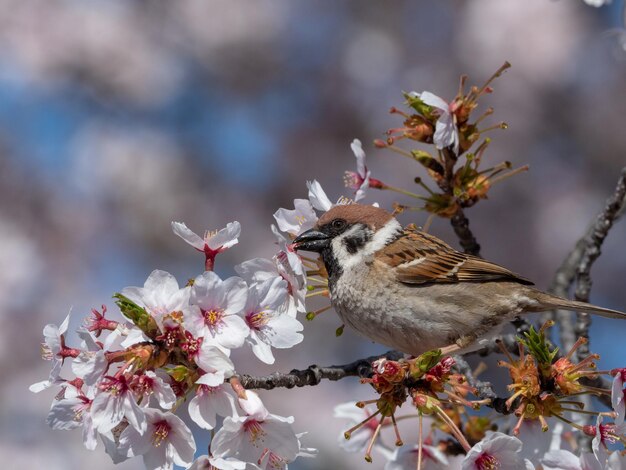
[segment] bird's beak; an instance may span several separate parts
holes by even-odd
[[[302,250],[314,252],[320,252],[329,247],[331,239],[327,234],[314,229],[309,229],[295,238],[292,244],[295,250]]]

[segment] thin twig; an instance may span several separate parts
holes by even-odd
[[[465,215],[463,209],[459,208],[455,214],[450,219],[454,230],[465,253],[471,254],[477,256],[480,254],[480,246],[469,227],[469,221]]]

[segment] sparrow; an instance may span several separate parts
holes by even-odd
[[[344,323],[369,339],[414,356],[433,349],[440,349],[446,354],[469,352],[480,348],[484,342],[497,336],[506,324],[522,314],[560,309],[590,312],[611,318],[626,319],[626,313],[559,297],[534,288],[532,282],[499,265],[456,250],[434,236],[421,231],[412,225],[403,228],[393,215],[383,209],[368,205],[351,204],[334,206],[320,217],[316,225],[294,238],[293,249],[319,253],[327,271],[331,303]]]

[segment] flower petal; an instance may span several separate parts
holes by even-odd
[[[187,243],[195,248],[200,251],[204,251],[205,244],[204,239],[188,228],[184,223],[178,222],[171,222],[171,226],[174,233],[181,238]]]

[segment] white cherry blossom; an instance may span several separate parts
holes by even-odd
[[[462,463],[461,470],[485,470],[493,468],[500,468],[510,470],[526,470],[535,468],[529,461],[523,459],[520,454],[522,447],[522,442],[517,438],[498,432],[492,432],[488,431],[486,437],[471,448],[468,452]]]
[[[205,232],[204,237],[201,237],[189,229],[184,223],[178,222],[171,222],[173,232],[198,251],[205,252],[209,251],[217,253],[224,251],[238,243],[238,238],[241,232],[241,226],[239,222],[235,221],[227,224],[227,226],[216,232]]]
[[[626,369],[617,369],[612,383],[612,390],[611,397],[613,409],[617,414],[615,421],[616,426],[624,423],[626,412],[626,390],[624,390],[624,383],[626,379]]]
[[[137,403],[127,378],[123,374],[118,377],[109,376],[104,378],[98,386],[99,390],[94,399],[92,405],[93,424],[97,428],[99,432],[109,432],[125,418],[127,419],[131,427],[142,433],[146,431],[146,418],[143,410]]]
[[[131,387],[138,396],[144,396],[140,406],[145,407],[149,406],[151,397],[155,398],[161,408],[166,409],[172,408],[176,401],[176,396],[170,385],[164,381],[163,377],[159,376],[153,371],[147,371],[142,374],[136,374],[133,378]]]
[[[243,279],[234,276],[223,281],[213,272],[207,271],[195,279],[191,292],[190,300],[192,305],[185,313],[184,321],[186,328],[196,336],[204,338],[204,344],[209,344],[228,349],[237,348],[243,345],[249,333],[249,329],[241,315],[246,304],[248,289]]]
[[[171,274],[161,270],[154,270],[145,282],[143,287],[128,287],[123,289],[120,293],[139,306],[145,308],[148,313],[153,317],[163,332],[163,322],[165,317],[175,312],[184,312],[187,308],[189,303],[190,287],[179,288],[178,282]]]
[[[452,146],[455,153],[458,153],[459,147],[459,138],[454,115],[451,109],[451,105],[438,96],[426,91],[421,93],[411,92],[409,95],[420,99],[423,103],[436,109],[439,113],[435,128],[435,132],[433,138],[436,148],[441,149]]]
[[[72,361],[72,372],[83,380],[87,386],[94,385],[101,377],[105,372],[108,366],[108,362],[105,357],[105,351],[96,341],[90,332],[80,327],[77,332],[82,341],[82,350],[78,356]]]
[[[307,181],[306,183],[308,190],[308,194],[309,200],[313,208],[317,210],[325,212],[329,210],[333,205],[333,204],[327,196],[321,185],[316,179],[312,181]]]
[[[289,295],[286,281],[280,277],[274,277],[250,287],[245,310],[245,320],[250,329],[250,335],[247,340],[256,356],[262,361],[268,364],[274,363],[274,358],[271,347],[283,349],[289,348],[303,341],[303,335],[299,333],[303,329],[303,325],[293,316],[287,313]]]
[[[314,226],[318,219],[317,215],[310,201],[306,199],[294,199],[294,209],[292,210],[281,208],[273,214],[279,229],[294,236],[298,235]]]
[[[254,392],[246,391],[250,405],[245,407],[254,414],[238,417],[226,417],[221,428],[215,435],[211,444],[211,450],[214,458],[234,458],[246,462],[258,462],[270,452],[282,457],[282,459],[289,462],[296,458],[300,449],[299,441],[291,426],[294,421],[293,417],[281,417],[267,412]]]
[[[342,431],[338,438],[338,442],[341,447],[348,452],[356,453],[365,451],[369,441],[370,441],[379,422],[378,418],[373,418],[351,434],[350,439],[346,439]],[[335,406],[333,416],[336,418],[344,418],[350,420],[346,427],[350,428],[363,421],[374,413],[371,407],[367,406],[362,408],[357,407],[354,402],[348,402]],[[379,440],[375,444],[375,448],[380,448]]]
[[[165,412],[155,409],[149,408],[145,410],[147,422],[147,430],[142,434],[129,425],[122,433],[120,437],[120,449],[130,456],[142,455],[146,470],[164,470],[173,469],[174,464],[184,467],[191,466],[196,449],[195,441],[190,430],[179,417],[169,412]]]
[[[593,453],[584,452],[578,457],[569,451],[563,450],[551,450],[540,460],[544,470],[603,470],[604,466],[599,462]]]
[[[196,393],[194,397],[189,403],[188,411],[190,416],[194,422],[204,429],[214,429],[216,425],[216,416],[219,415],[224,417],[236,415],[235,404],[233,396],[227,391],[224,385],[210,386],[197,382]]]
[[[392,458],[385,465],[384,470],[413,470],[417,468],[418,457],[419,449],[417,445],[410,446],[404,445],[394,451]],[[436,447],[428,445],[422,445],[422,465],[421,470],[443,470],[449,468],[448,458]]]
[[[83,430],[83,441],[86,448],[93,451],[97,445],[97,430],[93,424],[91,409],[92,399],[82,391],[71,385],[67,385],[64,389],[62,398],[56,400],[52,405],[46,421],[51,428],[55,430],[70,430],[82,426]]]
[[[351,148],[356,158],[357,164],[357,172],[349,171],[345,172],[344,180],[347,187],[356,190],[354,201],[357,202],[365,197],[365,191],[369,188],[371,173],[367,168],[365,161],[366,157],[364,150],[363,152],[361,141],[355,138],[351,144]]]

